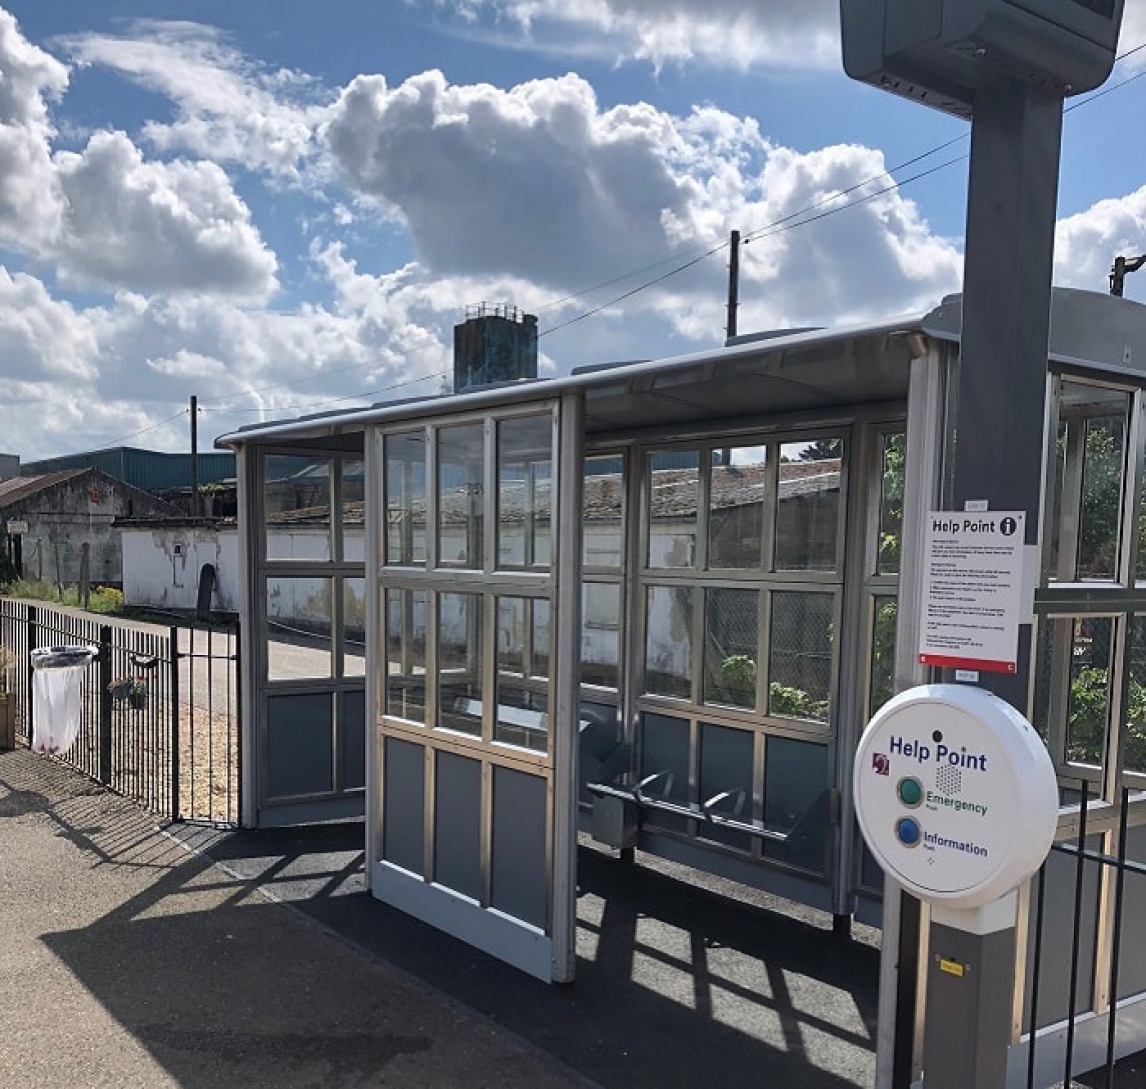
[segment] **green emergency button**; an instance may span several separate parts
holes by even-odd
[[[905,777],[897,783],[897,792],[900,800],[906,807],[918,807],[923,801],[923,790],[920,781],[913,777]]]

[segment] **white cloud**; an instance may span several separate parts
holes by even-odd
[[[42,131],[49,130],[47,99],[58,99],[68,85],[67,68],[54,58],[28,41],[21,33],[14,16],[0,8],[0,70],[4,73],[0,83],[0,124],[24,126]]]
[[[1118,49],[1119,54],[1124,53],[1146,44],[1146,0],[1126,0]],[[1141,71],[1146,65],[1146,49],[1140,49],[1122,63],[1127,72]]]
[[[54,151],[50,108],[68,87],[68,70],[23,37],[12,15],[0,8],[0,244],[53,270],[60,282],[74,286],[151,291],[196,291],[262,301],[276,289],[276,260],[253,225],[248,207],[240,200],[223,170],[215,162],[147,161],[123,132],[96,131],[81,152]]]
[[[248,209],[234,192],[222,169],[210,162],[147,162],[123,133],[95,133],[82,153],[60,152],[56,158],[59,182],[67,201],[67,228],[59,244],[62,278],[82,284],[95,283],[144,291],[197,291],[228,294],[255,300],[265,299],[274,290],[276,261],[251,223]]]
[[[97,131],[72,150],[54,150],[53,119],[69,70],[25,41],[0,11],[0,72],[18,74],[0,87],[0,244],[47,269],[44,281],[0,267],[0,342],[6,347],[0,433],[19,434],[25,458],[131,440],[162,448],[185,448],[187,397],[199,396],[207,435],[263,419],[435,390],[451,364],[451,328],[474,301],[506,302],[538,314],[543,332],[601,305],[601,314],[541,338],[542,368],[657,356],[721,341],[725,322],[727,252],[722,249],[621,302],[609,303],[719,246],[735,227],[751,240],[742,251],[741,330],[846,322],[928,307],[959,286],[962,260],[957,243],[936,236],[909,195],[889,188],[881,152],[851,144],[801,150],[775,145],[753,120],[710,105],[677,115],[641,101],[603,109],[590,83],[574,74],[512,86],[455,85],[433,70],[392,85],[381,75],[360,75],[326,108],[319,88],[297,71],[275,72],[239,56],[219,34],[191,24],[135,24],[126,36],[67,38],[70,59],[119,73],[174,104],[174,118],[123,131]],[[613,56],[742,65],[784,63],[837,66],[835,3],[565,0],[468,0],[468,14],[556,41],[563,33],[608,42]],[[1059,230],[1059,280],[1102,289],[1111,253],[1145,251],[1146,190],[1064,221]],[[285,248],[295,228],[304,288],[316,302],[288,302],[277,281],[295,274],[284,247],[281,266],[257,227],[265,222]],[[301,226],[284,213],[282,182],[298,183],[328,212]],[[107,291],[105,304],[86,308],[52,294],[74,286]],[[322,189],[324,156],[339,166],[344,190]],[[252,195],[280,185],[273,213]],[[866,194],[870,199],[820,220],[798,225]],[[244,176],[244,202],[224,168]],[[315,204],[290,204],[308,218]]]
[[[220,32],[199,23],[138,20],[124,36],[89,34],[64,37],[59,42],[77,63],[106,67],[167,98],[176,107],[177,117],[171,122],[148,121],[142,133],[159,151],[183,150],[217,162],[229,162],[296,180],[311,149],[313,127],[322,111],[316,100],[327,95],[314,78],[292,70],[270,70],[250,60],[231,47]]]
[[[957,286],[961,260],[953,244],[933,237],[914,204],[894,189],[820,223],[793,228],[801,209],[824,209],[824,202],[874,178],[869,190],[888,187],[882,154],[865,148],[835,147],[807,154],[774,147],[761,137],[756,123],[710,107],[680,119],[642,103],[600,111],[591,87],[577,76],[537,81],[504,91],[487,86],[452,87],[439,72],[427,72],[391,89],[381,76],[358,77],[333,109],[326,136],[351,185],[405,222],[427,269],[443,276],[506,276],[566,294],[625,275],[615,294],[656,278],[718,244],[731,228],[768,233],[746,251],[745,273],[768,288],[767,312],[780,321],[882,312],[887,306],[907,309]],[[625,307],[629,317],[643,304],[683,329],[701,312],[724,306],[723,273],[718,260],[701,263]]]
[[[669,162],[683,141],[671,118],[646,105],[623,106],[601,114],[590,84],[573,75],[524,84],[506,92],[487,85],[453,86],[433,70],[413,77],[391,91],[382,76],[359,77],[351,83],[334,109],[326,136],[349,181],[361,192],[400,212],[426,265],[450,274],[508,273],[559,285],[583,284],[587,278],[665,257],[661,220],[666,212],[682,215],[699,188],[687,174],[671,171]]]
[[[1107,277],[1114,257],[1120,255],[1132,257],[1146,252],[1146,185],[1125,197],[1103,200],[1081,213],[1062,219],[1057,224],[1055,246],[1055,283],[1101,292],[1107,288]],[[1132,276],[1126,280],[1126,296],[1146,299],[1146,286]]]
[[[609,60],[647,60],[658,68],[667,63],[699,61],[715,66],[737,68],[821,69],[839,66],[839,0],[759,0],[749,5],[740,0],[409,0],[410,3],[451,11],[472,25],[484,15],[496,23],[506,23],[526,32],[538,48],[556,48],[572,56],[590,51]]]
[[[49,121],[49,102],[56,101],[68,86],[67,68],[24,38],[11,14],[0,8],[0,241],[18,245],[27,252],[40,252],[57,232],[62,208],[51,161],[49,143],[55,131]]]
[[[3,374],[5,383],[39,381],[61,382],[88,381],[96,377],[99,346],[90,324],[70,304],[52,299],[43,284],[33,277],[22,273],[14,275],[0,265],[0,342],[3,346]]]

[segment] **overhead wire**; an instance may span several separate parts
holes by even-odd
[[[891,184],[856,200],[834,206],[815,216],[807,214],[856,192],[905,167],[924,160],[953,145],[969,138],[968,131],[900,164],[893,166],[846,189],[835,192],[745,235],[741,242],[747,244],[757,239],[785,232],[861,205],[882,195],[968,159],[967,152],[937,166]],[[582,321],[682,272],[703,260],[730,246],[730,241],[725,239],[699,255],[686,261],[670,270],[576,316],[539,332],[539,338]],[[1063,113],[1072,112],[1139,79],[1146,74],[1144,69],[1110,86],[1104,87],[1066,106]],[[629,277],[621,276],[556,301],[563,302],[592,293]],[[1146,41],[1115,57],[1115,64],[1146,48]],[[669,262],[670,257],[645,269]]]
[[[168,424],[182,416],[189,416],[190,412],[189,408],[185,408],[180,411],[154,424],[148,426],[110,443],[91,449],[78,452],[85,454],[96,453],[125,445],[133,439],[158,429]],[[73,455],[59,455],[63,456],[75,456]]]

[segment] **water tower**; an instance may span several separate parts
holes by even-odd
[[[457,393],[474,387],[537,377],[537,318],[512,306],[481,304],[466,308],[466,321],[454,328],[454,388]]]

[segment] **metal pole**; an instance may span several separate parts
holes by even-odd
[[[732,230],[730,236],[730,256],[726,336],[730,339],[737,335],[738,323],[739,271],[739,261],[741,237],[739,230]]]
[[[192,518],[197,518],[199,514],[199,490],[197,420],[197,396],[192,395],[190,399],[191,473],[191,502],[190,511]]]
[[[978,93],[974,102],[952,499],[953,510],[1026,511],[1026,546],[1037,546],[1043,474],[1046,381],[1053,246],[1062,122],[1062,95],[1030,85],[1001,79]],[[1005,1088],[1015,967],[1015,912],[1013,904],[1002,901],[973,913],[934,912],[927,973],[927,1016],[924,1037],[924,1078],[927,1089]],[[977,682],[1026,714],[1030,683],[1032,618],[1023,618],[1015,674],[984,673]]]
[[[31,663],[31,652],[38,648],[38,607],[33,605],[27,608],[27,640],[28,660],[26,668],[26,691],[28,695],[26,711],[26,736],[30,747],[34,738],[35,716],[35,694],[34,669]]]
[[[579,392],[563,397],[558,417],[558,441],[556,479],[559,490],[553,601],[555,618],[552,702],[556,727],[552,742],[552,829],[553,889],[551,978],[555,982],[572,982],[576,971],[577,775],[581,640],[582,543],[580,524],[582,515],[584,406]]]
[[[110,625],[102,625],[99,629],[99,649],[97,659],[97,673],[99,689],[99,769],[98,773],[100,782],[105,785],[111,785],[113,773],[112,763],[113,757],[113,699],[110,687],[112,680],[112,629]]]
[[[170,758],[171,780],[170,816],[172,824],[181,820],[180,795],[181,778],[180,727],[181,716],[180,701],[179,668],[180,651],[179,646],[179,629],[173,625],[169,631],[170,685],[171,719],[170,728],[171,732],[170,739],[171,751]]]

